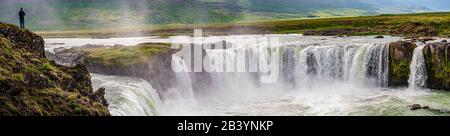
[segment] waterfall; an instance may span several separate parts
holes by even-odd
[[[211,70],[217,72],[185,72],[192,68],[186,58],[173,55],[171,59],[172,70],[181,72],[165,74],[170,76],[171,81],[164,80],[159,83],[172,82],[162,90],[155,90],[149,82],[139,78],[91,74],[94,89],[105,86],[106,90],[105,97],[109,103],[109,109],[112,115],[118,116],[126,115],[271,115],[371,115],[398,114],[402,115],[421,114],[425,112],[412,112],[404,108],[423,96],[428,100],[428,96],[434,96],[435,92],[419,91],[404,91],[404,88],[386,88],[389,80],[389,43],[400,39],[392,38],[376,39],[372,37],[312,37],[302,36],[292,38],[294,42],[284,43],[274,47],[264,46],[259,46],[251,44],[232,46],[222,49],[204,49],[202,63]],[[426,86],[427,76],[423,51],[424,45],[419,45],[414,51],[410,67],[409,90],[419,89]],[[277,73],[278,80],[274,82],[261,82],[263,78],[273,73]],[[274,72],[272,66],[263,64],[272,64],[274,58],[281,61]],[[280,53],[276,58],[273,49],[279,49]],[[191,61],[200,61],[192,58]]]
[[[301,74],[306,73],[311,77],[316,78],[322,81],[332,80],[333,81],[347,81],[368,83],[372,82],[382,87],[388,86],[388,44],[375,44],[373,45],[337,45],[315,46],[309,46],[300,52],[300,62],[299,69],[302,69]],[[307,68],[300,68],[305,67]]]
[[[150,116],[159,115],[162,104],[161,100],[157,92],[149,83],[142,79],[138,78],[125,77],[117,76],[108,76],[96,74],[91,74],[93,84],[94,88],[98,88],[103,87],[107,90],[105,96],[109,104],[109,110],[112,115],[117,116]]]
[[[244,90],[250,88],[256,88],[259,84],[260,69],[268,69],[262,65],[257,65],[262,63],[267,60],[266,52],[264,52],[265,48],[251,47],[245,47],[247,48],[225,49],[217,49],[205,50],[206,52],[204,62],[204,66],[208,69],[214,71],[209,73],[210,77],[211,86],[213,86],[214,91],[218,92],[222,91],[223,92],[230,93],[233,91]],[[238,58],[239,54],[242,58]]]
[[[423,48],[426,47],[422,45],[420,46],[419,46],[414,49],[413,56],[410,66],[410,75],[408,80],[409,86],[409,88],[414,90],[417,87],[426,87],[427,75],[426,71],[425,62],[423,51]]]
[[[335,83],[350,83],[354,84],[365,83],[373,84],[382,87],[387,86],[388,76],[388,44],[334,44],[330,45],[304,46],[300,47],[293,46],[281,47],[275,47],[284,49],[280,58],[282,62],[278,67],[282,70],[270,71],[269,65],[263,65],[272,63],[272,56],[274,52],[266,47],[253,47],[222,49],[211,49],[205,50],[205,57],[203,60],[203,65],[213,72],[207,72],[209,81],[208,84],[203,84],[204,90],[195,90],[197,94],[194,93],[193,85],[198,85],[196,80],[194,83],[193,76],[199,76],[198,73],[189,73],[187,65],[182,58],[175,55],[172,56],[172,67],[175,72],[176,82],[174,87],[159,93],[163,100],[160,100],[158,93],[154,90],[150,84],[140,79],[111,76],[105,76],[93,74],[93,78],[94,84],[98,87],[106,87],[107,91],[106,97],[111,104],[109,108],[113,115],[180,115],[180,113],[188,115],[195,114],[198,107],[196,96],[206,91],[217,94],[223,99],[228,95],[238,100],[247,96],[252,96],[264,89],[272,87],[277,89],[281,88],[289,90],[301,90],[302,87],[315,87],[323,85],[325,83],[329,85]],[[261,83],[259,79],[263,76],[273,72],[279,72],[279,80],[275,83]],[[245,63],[245,68],[247,72],[237,72],[236,63]],[[239,53],[245,53],[245,60],[238,60]]]
[[[323,45],[296,47],[296,46],[275,47],[284,49],[280,58],[282,62],[280,65],[281,70],[279,75],[280,77],[277,84],[283,87],[293,89],[315,82],[345,82],[357,84],[370,84],[381,87],[386,87],[388,84],[389,73],[388,68],[389,45],[385,43],[371,44],[353,44],[344,43],[340,44]],[[262,65],[270,62],[271,52],[269,52],[267,47],[247,47],[245,48],[223,49],[211,49],[205,50],[205,55],[204,64],[207,70],[211,76],[211,85],[216,90],[222,90],[226,91],[235,90],[243,90],[246,88],[256,88],[261,85],[258,81],[262,75],[266,74],[270,68],[266,65]],[[246,53],[245,66],[247,72],[236,72],[236,58],[238,52],[244,52]]]
[[[282,63],[280,63],[279,79],[276,84],[285,88],[295,89],[314,82],[346,82],[356,84],[369,84],[385,88],[388,84],[389,73],[388,68],[389,45],[385,43],[371,44],[360,44],[339,43],[330,45],[298,46],[286,46],[274,47],[283,49],[280,59]],[[211,86],[214,86],[214,90],[221,90],[225,91],[236,90],[245,90],[245,88],[256,88],[261,87],[261,83],[258,82],[261,77],[269,72],[269,65],[261,65],[270,63],[271,52],[265,47],[250,47],[226,49],[207,49],[205,54],[204,65],[211,77]],[[237,72],[236,64],[240,62],[236,59],[240,51],[246,53],[245,61],[240,61],[244,63],[246,72]]]
[[[192,81],[188,72],[188,68],[184,61],[180,57],[176,55],[172,55],[172,67],[174,71],[177,71],[175,75],[176,77],[176,87],[171,89],[170,89],[168,93],[166,93],[165,98],[179,101],[181,103],[189,102],[190,103],[195,103],[195,98],[193,89],[192,85]],[[171,96],[166,96],[169,95]]]
[[[296,66],[298,66],[297,53],[296,55],[295,48],[293,47],[287,47],[284,52],[283,57],[283,66],[282,75],[284,82],[286,82],[289,88],[295,88],[296,86],[296,80],[297,80],[295,75],[296,75],[297,70]]]
[[[275,95],[284,90],[291,92],[300,92],[304,90],[313,90],[330,89],[345,90],[340,87],[374,87],[384,87],[388,85],[388,68],[389,45],[385,43],[375,42],[364,43],[350,42],[336,42],[331,43],[296,45],[284,45],[275,47],[255,46],[246,46],[223,49],[204,49],[202,60],[205,72],[191,72],[187,62],[176,54],[172,55],[171,65],[174,72],[175,80],[172,87],[157,93],[150,84],[140,79],[112,76],[105,76],[93,74],[93,79],[95,87],[104,87],[108,90],[106,96],[110,104],[109,109],[113,115],[196,115],[202,111],[202,106],[209,105],[204,103],[200,106],[199,102],[208,101],[222,102],[227,101],[239,101],[253,98],[257,95]],[[268,75],[274,75],[279,79],[272,83],[261,82]],[[276,55],[273,49],[277,49],[282,54]],[[280,60],[279,65],[273,66],[275,60]]]
[[[374,78],[379,86],[386,87],[388,84],[388,64],[389,66],[388,57],[388,49],[389,49],[387,44],[376,44],[375,46],[371,46],[371,47],[367,53],[368,53],[368,63],[366,69],[367,73],[367,77]]]

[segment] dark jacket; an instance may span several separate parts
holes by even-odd
[[[23,19],[25,15],[26,15],[24,11],[20,11],[19,14],[20,18]]]

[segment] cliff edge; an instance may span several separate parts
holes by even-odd
[[[69,67],[58,65],[51,61],[45,58],[44,45],[44,40],[39,36],[27,30],[20,29],[16,26],[7,24],[0,23],[0,116],[22,115],[26,116],[33,115],[43,116],[78,115],[103,116],[111,115],[107,109],[108,104],[104,98],[104,89],[94,92],[91,83],[90,76],[86,68],[82,65],[77,65],[73,67]]]

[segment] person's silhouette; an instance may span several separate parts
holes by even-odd
[[[26,15],[24,11],[23,12],[23,8],[21,8],[19,13],[20,21],[20,28],[24,29],[25,27],[25,15]]]

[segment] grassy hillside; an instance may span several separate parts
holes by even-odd
[[[85,66],[79,65],[72,67],[67,67],[55,64],[54,62],[47,59],[44,54],[44,41],[41,37],[27,30],[19,29],[17,26],[0,23],[0,116],[71,116],[78,115],[105,116],[110,114],[107,108],[108,104],[104,98],[104,90],[94,92],[91,83],[90,76]]]
[[[302,33],[310,35],[391,35],[414,36],[450,36],[450,12],[443,12],[441,13],[423,13],[419,14],[385,15],[361,17],[330,18],[318,19],[305,19],[291,20],[269,21],[242,23],[211,24],[203,25],[161,25],[157,26],[153,25],[140,28],[124,28],[102,29],[67,31],[43,31],[38,33],[46,37],[105,37],[112,36],[155,35],[160,35],[164,36],[171,35],[191,35],[194,28],[199,28],[203,29],[204,33],[211,35],[242,34],[255,34],[274,33],[278,34],[293,33]]]

